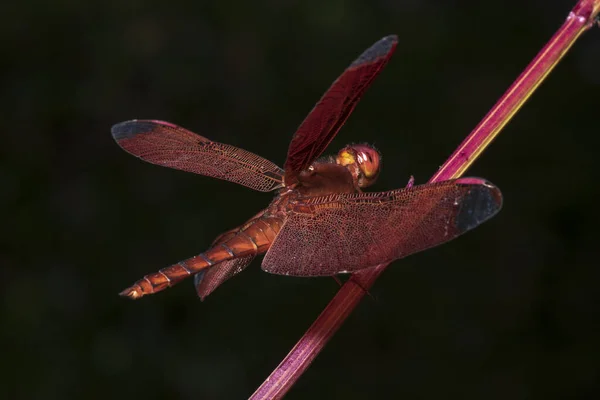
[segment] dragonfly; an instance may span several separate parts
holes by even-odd
[[[197,295],[203,300],[224,282],[246,268],[257,255],[265,254],[261,269],[270,273],[302,277],[327,276],[355,272],[393,261],[449,241],[474,228],[496,215],[502,206],[502,194],[496,186],[482,178],[463,178],[422,185],[408,185],[400,189],[381,192],[367,192],[363,191],[376,181],[381,169],[381,156],[377,149],[367,144],[351,144],[344,147],[334,156],[321,156],[324,151],[353,111],[359,100],[390,59],[397,45],[397,36],[391,35],[379,40],[361,54],[333,83],[299,126],[290,143],[283,168],[251,152],[226,144],[213,141],[171,123],[155,120],[130,120],[112,126],[112,135],[121,148],[146,162],[233,182],[261,192],[275,192],[274,197],[268,206],[241,225],[218,236],[207,251],[145,276],[119,294],[134,300],[163,290],[193,275]]]

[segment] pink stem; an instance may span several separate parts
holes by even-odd
[[[573,9],[565,22],[490,111],[430,180],[431,183],[460,177],[466,170],[480,155],[510,120],[582,33],[593,25],[600,9],[600,0],[580,0]],[[352,275],[294,347],[265,381],[252,395],[250,399],[279,399],[283,397],[316,357],[372,285],[388,265],[384,264]]]

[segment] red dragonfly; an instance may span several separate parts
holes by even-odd
[[[131,120],[112,126],[114,140],[126,151],[150,163],[230,181],[262,192],[275,191],[275,196],[270,205],[243,224],[219,236],[205,252],[143,277],[119,294],[134,299],[163,290],[190,276],[194,275],[197,294],[203,299],[225,281],[246,268],[256,255],[266,253],[262,263],[262,269],[270,273],[298,276],[329,276],[357,271],[392,261],[446,242],[477,226],[495,215],[502,206],[502,195],[498,188],[483,179],[466,178],[416,186],[411,181],[406,188],[383,192],[364,193],[363,189],[372,184],[379,174],[381,157],[376,149],[366,144],[355,144],[344,147],[336,156],[320,157],[353,110],[360,98],[389,60],[397,45],[397,36],[391,35],[381,39],[359,56],[330,87],[302,123],[292,138],[283,169],[269,161],[245,150],[210,140],[168,122],[149,120]]]

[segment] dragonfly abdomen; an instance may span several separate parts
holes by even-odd
[[[205,252],[158,271],[158,272],[146,275],[131,286],[120,293],[121,296],[137,299],[145,295],[159,292],[176,284],[184,279],[212,266],[228,260],[265,253],[268,249],[281,227],[282,223],[281,219],[276,217],[259,217],[250,224],[246,224],[229,238],[215,245]]]

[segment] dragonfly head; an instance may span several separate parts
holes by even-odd
[[[379,174],[381,161],[381,157],[378,151],[372,146],[365,144],[353,144],[345,147],[339,152],[336,158],[336,163],[346,167],[351,173],[355,181],[359,188],[366,188],[375,182]]]

